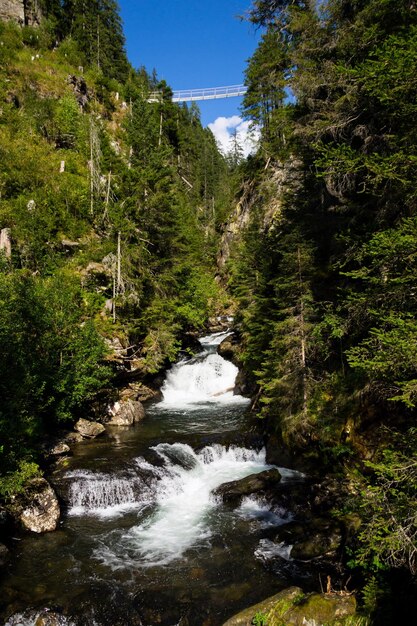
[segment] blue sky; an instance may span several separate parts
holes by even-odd
[[[155,68],[160,79],[165,79],[174,90],[243,84],[246,61],[254,52],[260,35],[249,22],[239,20],[237,16],[245,13],[251,5],[250,0],[119,0],[126,39],[127,54],[134,67],[145,66],[149,73]],[[202,124],[207,125],[219,118],[232,118],[231,124],[235,126],[240,113],[241,97],[199,102]],[[228,122],[223,122],[224,128]]]

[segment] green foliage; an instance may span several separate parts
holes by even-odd
[[[0,24],[0,229],[7,228],[11,234],[12,257],[0,252],[0,391],[3,401],[0,410],[0,472],[5,478],[3,496],[23,484],[29,466],[19,464],[39,459],[39,444],[46,434],[88,412],[91,401],[113,376],[109,368],[103,364],[106,354],[103,338],[124,337],[144,374],[157,372],[177,357],[182,332],[204,328],[208,317],[220,312],[225,294],[214,281],[216,244],[230,204],[229,170],[211,132],[201,126],[198,108],[173,105],[171,87],[140,69],[136,71],[127,63],[118,5],[114,0],[41,0],[40,5],[47,17],[38,28],[20,28],[12,23]],[[148,94],[156,89],[162,93],[161,103],[148,103]]]
[[[0,476],[0,498],[8,499],[9,498],[25,491],[25,488],[29,480],[42,476],[39,467],[36,463],[23,460],[19,462],[17,471],[7,473],[4,477]]]
[[[108,380],[109,370],[100,363],[105,353],[104,346],[91,321],[85,320],[85,309],[82,291],[76,278],[64,273],[45,279],[34,277],[27,272],[16,272],[0,275],[0,342],[2,346],[0,369],[2,404],[0,412],[0,427],[1,439],[4,445],[2,459],[4,467],[13,469],[17,459],[28,454],[46,426],[52,427],[62,420],[74,419],[84,406]]]
[[[267,626],[268,622],[267,621],[267,617],[265,614],[261,612],[257,612],[254,616],[252,620],[252,624],[255,626]]]
[[[382,606],[393,602],[393,595],[381,591],[382,580],[390,584],[388,569],[416,574],[417,500],[415,432],[417,381],[415,358],[417,339],[416,311],[417,243],[415,172],[417,145],[415,118],[416,96],[417,14],[410,0],[329,0],[321,3],[278,0],[255,0],[249,19],[266,30],[246,72],[245,110],[263,126],[256,172],[251,171],[251,218],[230,266],[231,285],[239,303],[237,317],[243,341],[243,360],[259,385],[258,406],[270,429],[293,447],[300,448],[343,473],[364,454],[368,459],[359,497],[352,497],[351,510],[360,513],[362,524],[352,546],[352,562],[368,582],[363,595],[365,612],[380,615]]]
[[[407,435],[393,434],[396,448],[383,450],[377,462],[368,462],[367,467],[372,471],[371,478],[367,480],[361,493],[359,503],[359,511],[363,521],[357,538],[358,544],[352,564],[358,565],[371,572],[376,573],[389,567],[400,568],[408,568],[414,575],[417,570],[417,459],[414,442],[416,432],[413,428],[408,431]]]

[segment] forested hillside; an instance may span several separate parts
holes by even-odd
[[[416,572],[417,450],[415,443],[417,374],[416,357],[417,336],[416,313],[417,234],[415,170],[417,155],[416,115],[417,77],[417,10],[412,0],[333,0],[318,3],[299,0],[255,0],[249,18],[264,33],[246,71],[245,113],[263,128],[260,151],[246,163],[244,175],[252,184],[250,222],[229,263],[232,287],[240,302],[239,321],[244,342],[242,360],[258,382],[258,405],[270,431],[277,433],[285,443],[334,469],[338,467],[342,483],[347,476],[356,486],[344,508],[359,514],[362,521],[351,557],[352,564],[366,572],[368,609],[376,603],[375,581],[387,581],[386,570]]]
[[[185,332],[203,327],[209,315],[218,312],[224,297],[214,281],[214,261],[218,229],[228,207],[227,167],[210,131],[201,128],[198,109],[172,104],[169,87],[142,69],[134,70],[126,58],[122,25],[114,0],[46,1],[39,4],[43,18],[39,27],[21,26],[12,21],[0,23],[0,228],[2,234],[0,256],[0,393],[0,469],[3,476],[0,493],[7,496],[35,471],[43,435],[88,413],[89,403],[100,390],[111,384],[115,371],[109,364],[112,345],[128,347],[132,368],[143,374],[156,372],[170,360],[175,359]],[[159,94],[148,103],[151,92]]]

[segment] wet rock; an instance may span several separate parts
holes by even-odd
[[[272,487],[281,481],[281,475],[278,469],[271,469],[259,473],[248,476],[240,480],[233,481],[223,484],[214,491],[214,494],[221,497],[225,503],[237,504],[243,496],[259,492]]]
[[[47,452],[49,456],[56,458],[56,457],[60,457],[67,456],[71,455],[71,451],[69,446],[68,445],[68,444],[63,441],[61,441],[52,446]]]
[[[141,402],[127,398],[127,399],[115,402],[109,410],[110,415],[111,417],[107,424],[111,426],[130,426],[137,422],[141,421],[145,416],[145,410]]]
[[[235,382],[234,395],[253,396],[256,392],[256,384],[250,375],[246,371],[245,369],[239,369],[238,373],[236,377]]]
[[[229,329],[233,320],[232,316],[222,315],[215,317],[210,317],[208,321],[208,331],[211,333],[221,332]]]
[[[19,517],[20,522],[26,530],[37,533],[42,533],[55,530],[60,517],[60,509],[57,497],[53,489],[45,479],[41,478],[32,480],[29,484],[22,511]]]
[[[81,442],[84,439],[82,435],[78,432],[69,432],[65,437],[65,441],[69,444],[73,444]]]
[[[356,602],[354,596],[334,594],[304,594],[300,587],[291,587],[241,612],[229,619],[223,626],[251,626],[256,618],[263,619],[262,623],[272,626],[324,626],[366,626],[366,619],[356,616]]]
[[[7,563],[10,557],[10,553],[7,547],[4,545],[0,543],[0,568],[4,567]]]
[[[94,438],[100,435],[106,431],[103,425],[97,422],[93,422],[82,418],[75,424],[74,429],[79,433],[80,433],[83,438]]]
[[[218,354],[223,358],[237,364],[238,358],[239,346],[239,342],[237,338],[233,333],[224,339],[219,345],[217,349]]]
[[[120,392],[120,397],[122,400],[130,398],[130,399],[139,401],[143,403],[149,400],[159,398],[160,392],[146,385],[141,382],[132,382]]]
[[[341,546],[343,536],[341,528],[337,523],[332,520],[328,520],[319,518],[312,518],[306,523],[291,522],[280,529],[275,539],[277,543],[283,542],[293,545],[290,554],[291,558],[302,561],[308,561],[330,555],[334,554]]]
[[[73,622],[68,618],[48,608],[45,608],[40,611],[29,610],[22,613],[17,613],[9,618],[7,622],[7,626],[21,626],[24,624],[32,624],[35,626],[75,626]]]

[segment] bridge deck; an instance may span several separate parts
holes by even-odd
[[[173,102],[189,102],[203,100],[208,100],[233,97],[241,96],[245,95],[247,88],[243,85],[232,85],[232,86],[197,89],[183,90],[174,91],[172,99]],[[155,92],[150,94],[147,102],[158,102],[161,97],[161,92]]]

